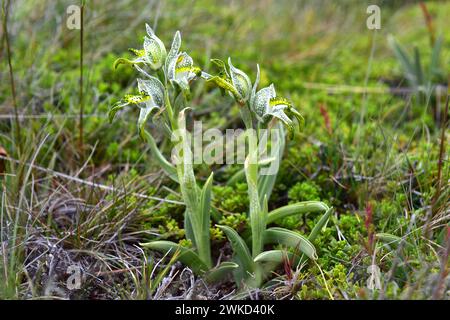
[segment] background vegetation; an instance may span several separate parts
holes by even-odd
[[[382,30],[368,30],[366,25],[368,1],[212,1],[151,1],[145,0],[87,1],[84,9],[83,52],[80,56],[80,31],[66,28],[66,9],[74,1],[3,1],[0,53],[0,224],[0,298],[167,299],[233,298],[236,290],[230,281],[212,287],[170,258],[142,248],[137,244],[158,238],[184,242],[183,207],[177,187],[153,163],[148,148],[139,140],[132,108],[111,125],[105,116],[110,105],[134,86],[135,73],[130,67],[114,72],[111,64],[129,48],[140,46],[147,21],[165,43],[169,43],[175,30],[182,31],[184,46],[202,69],[209,71],[211,57],[233,57],[233,62],[254,78],[256,61],[260,64],[262,86],[275,82],[278,91],[290,99],[306,119],[303,130],[289,141],[270,203],[274,208],[295,201],[322,200],[335,208],[334,216],[315,243],[319,258],[316,264],[305,264],[298,271],[287,262],[277,272],[277,281],[251,295],[256,298],[333,299],[449,299],[448,261],[450,246],[450,172],[445,104],[450,61],[449,2],[426,2],[432,24],[428,23],[422,6],[413,1],[380,1]],[[213,206],[223,215],[221,224],[242,230],[248,228],[247,186],[242,182],[228,183],[238,166],[214,166]],[[430,80],[431,89],[423,95],[415,91],[387,39],[391,33],[412,57],[415,46],[425,67],[432,62],[432,38],[443,37],[438,74]],[[194,91],[194,117],[206,118],[209,127],[241,127],[236,104],[200,81]],[[283,220],[278,224],[307,234],[320,216],[311,214]],[[214,250],[225,257],[231,252],[221,229],[211,228]],[[69,291],[67,267],[74,265],[82,268],[81,288]],[[381,288],[372,291],[366,286],[372,264],[380,269]],[[206,181],[208,170],[199,166],[195,171]],[[80,58],[83,62],[82,91],[80,95]]]

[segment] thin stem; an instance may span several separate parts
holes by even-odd
[[[427,27],[430,40],[430,46],[433,47],[435,43],[435,33],[433,24],[432,17],[429,12],[426,6],[425,2],[421,1],[419,4],[420,6],[425,19],[425,22]]]
[[[80,109],[79,118],[79,139],[80,149],[83,154],[84,139],[83,138],[83,124],[84,104],[83,81],[83,67],[84,61],[83,63],[84,49],[84,1],[83,1],[80,8],[80,57],[79,66],[80,70],[79,87],[79,111]]]
[[[441,134],[440,148],[439,151],[438,169],[437,178],[437,185],[436,192],[434,196],[432,206],[433,210],[433,214],[435,214],[435,206],[439,198],[441,193],[442,181],[442,168],[444,163],[445,145],[445,132],[448,125],[448,112],[450,95],[448,93],[447,95],[445,108],[443,111],[443,122]]]
[[[11,59],[11,53],[10,44],[7,25],[7,21],[9,12],[10,2],[5,0],[2,7],[3,21],[4,36],[6,44],[8,62],[10,79],[10,83],[13,102],[15,126],[15,134],[18,147],[19,155],[22,151],[22,140],[20,134],[21,130],[19,118],[17,101],[15,83],[14,78],[14,74]]]

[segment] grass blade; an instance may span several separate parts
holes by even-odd
[[[425,86],[423,74],[422,64],[421,63],[419,50],[416,46],[414,49],[414,56],[415,72],[417,83],[420,86]]]
[[[204,185],[200,195],[200,207],[199,209],[201,214],[202,232],[200,236],[203,239],[199,240],[206,245],[203,247],[204,252],[199,256],[206,257],[210,257],[211,254],[209,245],[210,241],[210,234],[209,230],[210,226],[210,221],[211,199],[211,191],[213,178],[213,174],[212,172]],[[211,264],[210,259],[206,264]]]
[[[145,248],[147,248],[158,251],[163,253],[172,252],[174,253],[179,252],[178,256],[178,260],[186,265],[191,268],[194,273],[199,274],[207,271],[209,269],[206,265],[194,251],[188,248],[182,246],[176,243],[169,241],[163,241],[155,241],[147,243],[141,243],[140,245]]]
[[[429,78],[431,81],[434,77],[439,76],[441,71],[440,70],[439,65],[440,67],[440,58],[443,40],[442,37],[439,37],[436,42],[433,48],[432,53],[430,64],[429,74]]]
[[[399,61],[406,75],[406,77],[410,83],[411,86],[416,87],[417,85],[417,80],[415,76],[415,69],[413,64],[405,50],[402,47],[395,39],[393,36],[389,36],[388,40],[389,44],[394,52],[395,55]]]

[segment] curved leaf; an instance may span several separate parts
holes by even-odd
[[[300,202],[282,207],[271,211],[268,215],[267,224],[271,223],[279,219],[287,217],[293,215],[312,212],[318,212],[322,211],[325,212],[330,209],[325,203],[318,201],[306,201],[304,202]]]
[[[138,132],[140,137],[145,140],[145,126],[150,115],[160,108],[150,105],[150,106],[142,108],[140,108],[140,111],[138,121]]]
[[[203,228],[207,230],[209,230],[210,219],[211,201],[211,192],[214,173],[211,173],[211,174],[205,183],[202,189],[200,197],[200,208],[202,213],[203,221]]]
[[[406,241],[402,238],[391,234],[385,233],[377,233],[375,236],[376,238],[382,242],[387,245],[398,245],[403,241],[405,241],[405,246],[411,248],[412,246],[412,244],[411,243]]]
[[[228,179],[227,183],[229,186],[233,186],[235,183],[243,181],[245,177],[245,173],[244,168],[243,168],[239,170],[229,179]]]
[[[145,139],[149,145],[151,151],[153,156],[158,163],[169,177],[176,182],[178,182],[178,178],[176,168],[166,159],[157,146],[155,141],[153,137],[150,133],[145,130],[143,132]]]
[[[290,252],[285,251],[281,250],[268,250],[270,251],[265,251],[261,253],[257,256],[255,257],[254,262],[274,262],[279,264],[285,262],[287,258],[288,259],[290,260],[294,257],[298,257],[298,256]]]
[[[182,246],[176,243],[169,241],[155,241],[147,243],[141,243],[140,246],[165,253],[170,251],[174,253],[178,251],[179,252],[178,259],[180,261],[184,264],[191,268],[194,273],[199,274],[207,271],[208,269],[206,265],[193,250]]]
[[[315,240],[320,232],[326,225],[332,212],[332,208],[328,208],[328,209],[325,213],[319,220],[316,224],[308,237],[308,239],[310,242],[314,243]]]
[[[285,245],[299,251],[303,253],[311,259],[316,260],[317,256],[316,250],[313,244],[305,237],[293,231],[282,228],[270,228],[265,231],[264,239],[266,243],[275,243]]]
[[[108,112],[108,118],[110,123],[112,123],[118,111],[122,110],[124,108],[129,104],[121,100],[112,105]]]
[[[207,275],[206,276],[206,281],[209,282],[216,282],[221,280],[225,277],[231,272],[232,272],[238,268],[239,268],[239,265],[233,262],[223,262],[218,266],[209,271]]]
[[[226,235],[230,242],[235,254],[237,255],[245,271],[249,272],[253,272],[254,268],[253,260],[251,256],[250,252],[246,244],[243,239],[239,236],[237,232],[230,227],[221,225],[216,226],[221,229]]]
[[[200,197],[199,212],[201,215],[200,219],[202,228],[200,237],[202,238],[200,241],[205,244],[204,253],[205,257],[211,255],[210,246],[210,230],[209,232],[210,224],[211,198],[211,193],[213,178],[213,174],[212,172],[201,190]]]

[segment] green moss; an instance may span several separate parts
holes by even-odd
[[[312,181],[308,182],[303,182],[295,184],[288,192],[289,202],[294,203],[304,201],[321,201],[320,194],[321,191],[319,186]]]
[[[247,212],[248,207],[247,186],[245,183],[238,183],[234,186],[213,186],[213,204],[220,210],[226,213],[240,213]]]

